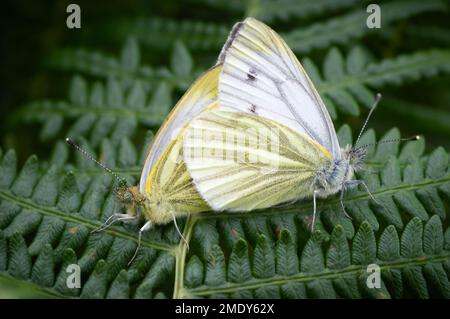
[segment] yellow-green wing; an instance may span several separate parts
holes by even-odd
[[[314,181],[317,171],[332,164],[331,156],[325,148],[304,134],[295,131],[275,121],[256,115],[216,108],[207,110],[203,112],[191,122],[185,132],[184,143],[184,159],[198,191],[210,206],[215,210],[245,211],[270,207],[281,203],[306,197],[312,195]]]
[[[217,95],[218,77],[221,70],[221,65],[216,65],[199,77],[178,102],[177,104],[164,121],[154,138],[150,146],[142,172],[140,182],[140,193],[150,192],[150,190],[147,184],[148,178],[157,162],[170,143],[177,138],[182,128],[192,119],[217,99]]]
[[[152,172],[148,178],[151,192],[146,193],[147,200],[144,212],[148,220],[152,220],[156,224],[164,224],[171,221],[174,215],[177,216],[185,214],[194,213],[210,210],[209,207],[196,190],[191,177],[183,160],[182,133],[179,137],[171,141],[156,163]]]

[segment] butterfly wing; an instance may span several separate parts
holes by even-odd
[[[221,65],[217,65],[200,76],[182,97],[177,104],[164,121],[151,143],[141,175],[140,184],[140,192],[143,193],[146,191],[146,186],[148,177],[160,157],[171,142],[177,138],[181,129],[193,118],[197,115],[209,105],[217,99],[217,88],[218,76],[221,70]]]
[[[266,25],[252,18],[247,18],[246,20],[235,25],[220,55],[218,63],[223,64],[223,69],[219,79],[219,99],[221,107],[229,107],[247,113],[254,113],[272,119],[308,136],[322,145],[330,152],[335,159],[341,159],[341,154],[335,130],[327,110],[314,86],[298,60],[281,37]]]
[[[285,202],[312,195],[316,172],[320,169],[331,163],[330,154],[319,144],[305,134],[295,131],[284,125],[266,118],[251,114],[217,108],[204,111],[191,122],[185,132],[184,141],[184,159],[196,187],[199,192],[208,204],[215,210],[245,211],[273,206]]]
[[[178,215],[182,214],[195,213],[210,210],[209,206],[204,201],[197,191],[191,177],[183,160],[183,144],[182,133],[177,138],[171,141],[159,158],[146,181],[146,188],[152,191],[145,194],[151,199],[150,203],[154,206],[147,210],[144,210],[144,214],[150,214],[153,216],[148,219],[158,224],[164,224],[172,220],[172,214]]]

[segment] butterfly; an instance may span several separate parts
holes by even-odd
[[[180,100],[161,126],[151,144],[143,167],[139,186],[128,187],[116,174],[68,139],[68,143],[74,146],[99,165],[119,179],[118,198],[129,207],[126,214],[112,214],[98,230],[103,230],[115,222],[138,219],[142,213],[147,221],[139,230],[138,246],[131,262],[135,258],[140,246],[142,233],[156,225],[166,224],[173,221],[178,232],[183,237],[176,223],[176,217],[212,210],[218,212],[226,210],[240,212],[271,207],[311,197],[314,205],[312,227],[314,227],[316,212],[316,200],[341,192],[341,204],[345,213],[342,197],[346,189],[363,185],[374,200],[364,181],[353,179],[355,171],[361,168],[366,156],[366,146],[340,147],[330,116],[316,89],[298,60],[280,36],[266,25],[251,17],[235,25],[219,56],[216,65],[197,79]],[[372,113],[380,98],[379,94],[357,139],[357,144]],[[419,139],[415,137],[402,140]]]
[[[354,146],[340,147],[336,132],[327,109],[309,77],[298,60],[283,39],[265,24],[251,17],[235,25],[219,56],[218,64],[223,66],[219,77],[217,106],[204,111],[191,121],[184,134],[184,160],[198,192],[214,211],[226,211],[242,212],[270,207],[307,198],[313,198],[313,211],[312,230],[316,219],[316,200],[341,192],[341,207],[346,212],[342,199],[346,190],[362,185],[375,201],[364,181],[355,179],[353,174],[362,167],[367,155],[366,146],[358,146],[358,142],[370,116],[381,96],[377,98]]]
[[[67,137],[66,142],[73,146],[116,178],[119,186],[116,191],[119,201],[127,207],[127,213],[113,213],[95,232],[102,231],[118,221],[126,221],[139,220],[142,214],[146,221],[139,231],[138,246],[130,262],[135,258],[140,246],[142,233],[150,229],[155,225],[163,225],[173,221],[180,236],[184,239],[176,223],[176,217],[183,216],[209,210],[211,209],[198,193],[187,170],[183,160],[183,152],[182,143],[183,131],[191,119],[207,108],[217,104],[217,92],[218,76],[221,70],[221,65],[216,65],[199,77],[185,93],[164,121],[149,146],[138,186],[129,187],[126,182],[110,169],[98,161],[91,155]]]

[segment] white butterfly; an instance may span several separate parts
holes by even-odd
[[[186,164],[198,191],[208,204],[215,210],[247,211],[269,207],[311,196],[314,204],[313,227],[316,213],[316,198],[322,198],[341,191],[341,200],[345,189],[362,184],[368,190],[363,181],[353,179],[355,170],[360,168],[366,156],[366,147],[340,147],[334,127],[328,112],[316,89],[298,60],[281,37],[266,25],[251,17],[235,25],[218,59],[218,64],[222,64],[222,71],[219,77],[218,107],[203,112],[190,123],[184,138],[184,153]],[[260,129],[267,127],[276,128],[279,134],[268,139],[271,143],[278,146],[276,151],[264,151],[261,155],[259,142],[252,146],[247,146],[243,159],[258,153],[265,161],[250,164],[211,154],[224,154],[236,146],[235,140],[222,138],[229,128],[242,129],[250,128]],[[268,174],[261,173],[270,161],[275,160],[278,166],[277,170]],[[242,141],[249,136],[236,134]],[[379,100],[379,95],[369,115]]]

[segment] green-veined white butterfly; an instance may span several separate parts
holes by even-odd
[[[235,25],[219,57],[217,65],[198,79],[186,93],[166,119],[151,144],[141,176],[139,187],[124,187],[119,190],[119,198],[130,206],[126,214],[113,214],[102,229],[116,221],[134,219],[141,210],[148,222],[139,231],[139,244],[142,232],[151,228],[155,224],[167,224],[178,216],[210,210],[249,211],[307,197],[313,197],[315,218],[317,197],[325,197],[361,183],[352,179],[355,170],[360,167],[366,156],[364,147],[340,148],[332,121],[320,97],[303,68],[285,42],[266,25],[251,17]],[[211,143],[210,136],[225,133],[228,128],[238,129],[247,128],[275,128],[282,137],[267,136],[269,140],[280,146],[277,153],[267,152],[264,166],[276,157],[277,170],[264,172],[264,167],[239,161],[221,160],[217,157],[203,157],[204,148],[220,153],[236,146],[225,143]],[[258,151],[246,144],[244,158]],[[175,160],[181,155],[185,161]],[[245,140],[248,136],[236,136]],[[198,135],[199,130],[206,134]]]
[[[141,241],[141,234],[155,225],[166,224],[173,221],[181,237],[183,237],[176,223],[176,217],[211,210],[195,189],[190,176],[182,159],[182,144],[183,130],[190,120],[208,107],[213,107],[217,102],[217,86],[218,76],[221,70],[221,66],[217,65],[199,77],[183,96],[168,116],[153,139],[148,151],[141,175],[139,186],[127,187],[126,182],[104,165],[96,160],[68,138],[66,141],[113,175],[119,182],[117,193],[119,200],[128,207],[127,213],[116,213],[110,216],[103,225],[94,231],[102,231],[117,221],[127,221],[139,219],[141,213],[147,222],[140,228],[137,252]],[[130,262],[135,258],[136,253]]]
[[[203,112],[190,123],[186,131],[184,141],[184,155],[186,164],[198,191],[208,204],[216,211],[226,210],[240,212],[269,207],[309,197],[313,197],[314,209],[312,224],[314,228],[316,212],[316,198],[322,198],[341,192],[341,202],[345,190],[361,184],[370,193],[363,181],[354,179],[354,172],[360,168],[366,157],[365,146],[340,147],[334,127],[328,112],[313,84],[295,56],[281,37],[266,25],[251,17],[235,25],[220,55],[218,63],[223,65],[219,80],[218,107]],[[263,140],[247,133],[248,129],[262,129],[277,128],[278,133]],[[244,150],[243,161],[226,155],[236,149]],[[270,162],[277,161],[276,169],[262,173]],[[263,160],[250,163],[244,159],[257,156]],[[267,141],[276,147],[276,152],[266,147]],[[229,128],[235,129],[234,136],[229,138]],[[379,99],[380,95],[371,110],[370,115]]]

